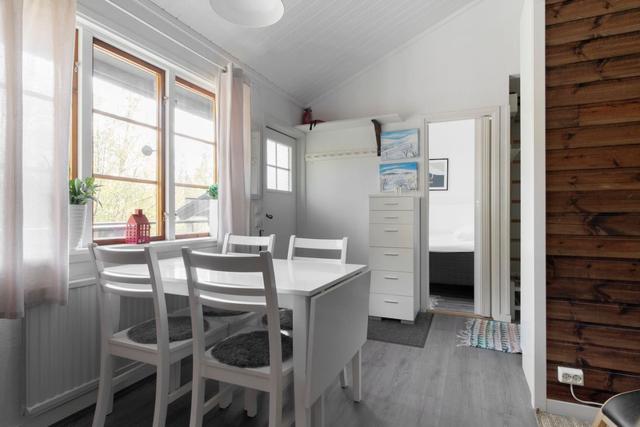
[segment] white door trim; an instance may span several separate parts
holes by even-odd
[[[505,197],[510,198],[501,184],[502,174],[509,170],[504,164],[509,161],[502,156],[505,131],[501,110],[505,107],[495,106],[439,113],[424,114],[425,126],[425,167],[428,167],[428,123],[472,119],[490,118],[490,145],[479,150],[476,146],[476,156],[481,156],[482,164],[490,170],[477,190],[484,196],[481,201],[481,209],[476,209],[476,213],[485,211],[484,217],[480,219],[476,218],[483,226],[480,230],[484,229],[484,234],[489,238],[476,239],[476,249],[480,253],[474,258],[481,260],[475,264],[475,274],[483,278],[484,287],[475,294],[475,310],[477,314],[505,321],[510,321],[510,283],[508,279],[503,279],[501,266],[504,262],[504,254],[502,250],[501,237],[508,228],[508,219],[502,209]],[[429,307],[429,280],[427,276],[423,283],[421,304],[423,308]],[[423,210],[424,227],[428,230],[428,209]],[[423,265],[425,257],[428,263],[428,244],[423,246]],[[425,198],[429,197],[428,189],[425,185]],[[483,139],[476,138],[477,143]],[[480,248],[478,240],[482,242]]]

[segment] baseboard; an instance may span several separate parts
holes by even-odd
[[[588,422],[592,422],[598,412],[599,408],[586,405],[549,399],[547,399],[547,406],[546,411],[552,414],[565,416],[574,418]]]

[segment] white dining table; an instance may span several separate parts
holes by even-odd
[[[311,298],[370,271],[366,265],[352,264],[343,264],[297,260],[289,260],[273,259],[273,265],[279,306],[293,310],[293,351],[295,407],[295,422],[297,427],[306,427],[312,424],[312,408],[307,408],[300,396],[304,396],[307,389],[307,355],[309,332],[309,319]],[[164,292],[171,295],[188,296],[186,273],[182,258],[167,258],[159,262]],[[217,283],[240,284],[250,287],[262,287],[262,275],[255,273],[230,273],[201,270],[199,274],[199,280]],[[138,268],[141,274],[146,274],[145,266],[127,266],[127,274],[135,274]]]

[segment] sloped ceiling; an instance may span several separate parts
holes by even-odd
[[[284,0],[285,11],[283,19],[272,26],[258,29],[241,27],[230,24],[215,14],[207,0],[150,0],[165,11],[254,69],[289,94],[302,105],[306,105],[375,62],[379,58],[389,53],[475,0]]]

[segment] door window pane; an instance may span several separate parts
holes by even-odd
[[[291,146],[268,139],[266,143],[266,161],[267,189],[270,190],[284,191],[288,192],[292,191],[291,184],[291,154],[292,150]]]

